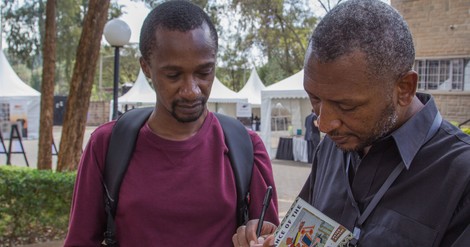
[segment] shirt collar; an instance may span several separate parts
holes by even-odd
[[[397,148],[404,163],[407,169],[409,169],[410,165],[420,148],[425,144],[427,135],[430,130],[435,118],[438,113],[438,109],[432,96],[428,94],[421,93],[417,93],[417,97],[424,105],[424,107],[390,135],[395,141]]]

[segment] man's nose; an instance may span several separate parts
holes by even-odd
[[[185,98],[188,99],[194,99],[198,97],[199,94],[200,96],[201,91],[198,85],[198,79],[191,76],[187,77],[189,78],[186,78],[180,90],[180,95]]]
[[[328,133],[340,127],[341,123],[341,121],[338,116],[336,112],[330,107],[321,105],[320,109],[319,114],[317,121],[318,125],[320,131],[324,133]]]

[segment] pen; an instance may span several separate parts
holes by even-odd
[[[257,231],[256,233],[258,238],[260,236],[266,211],[267,211],[268,207],[269,207],[272,195],[272,187],[270,186],[268,186],[266,191],[263,203],[263,205],[259,221],[257,227]]]

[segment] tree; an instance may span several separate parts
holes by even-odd
[[[257,51],[252,53],[259,54],[257,60],[261,62],[261,67],[276,68],[275,73],[276,77],[272,78],[263,77],[260,73],[260,78],[268,85],[275,82],[280,79],[293,74],[303,67],[304,56],[309,37],[317,21],[307,0],[231,0],[232,9],[239,9],[239,15],[244,16],[239,21],[238,26],[246,36],[243,37],[245,50]]]
[[[38,152],[38,161],[37,165],[38,169],[52,169],[52,150],[51,148],[53,140],[52,134],[53,122],[53,103],[55,70],[56,52],[56,22],[55,18],[56,6],[56,0],[47,0],[46,7],[46,12],[45,35],[43,50],[44,57],[43,62],[43,67],[41,91],[40,130]]]
[[[111,100],[113,95],[102,89],[112,89],[113,85],[114,67],[114,47],[108,46],[101,47],[99,63],[97,66],[98,73],[95,74],[94,82],[98,82],[93,84],[92,100]],[[123,83],[126,82],[134,82],[138,75],[140,68],[139,58],[140,54],[137,44],[128,44],[120,49],[120,66],[119,81]]]
[[[14,1],[10,0],[0,0],[3,3],[1,12],[4,13],[2,25],[4,26],[3,33],[7,41],[7,53],[12,64],[15,69],[26,66],[29,70],[28,74],[17,72],[23,80],[38,90],[41,88],[40,84],[44,39],[45,0]],[[59,95],[66,95],[68,92],[75,58],[76,50],[83,24],[83,20],[88,7],[88,0],[61,0],[56,3],[56,30],[57,39],[56,48],[55,93]],[[110,17],[117,17],[122,15],[122,6],[117,3],[111,4],[109,13]]]
[[[77,50],[75,66],[70,85],[69,97],[67,103],[60,145],[57,170],[60,171],[71,170],[75,170],[81,157],[83,139],[89,102],[95,71],[100,49],[100,43],[107,17],[110,0],[89,0],[88,9],[83,23],[83,28]]]
[[[69,83],[71,79],[72,71],[75,59],[76,50],[80,36],[80,34],[86,9],[86,1],[66,0],[61,0],[57,2],[57,40],[60,41],[56,44],[57,48],[57,62],[56,66],[58,67],[56,71],[56,94],[65,96],[69,89]]]
[[[44,2],[40,0],[25,1],[19,8],[17,1],[3,0],[3,5],[2,9],[5,26],[9,27],[8,32],[5,31],[6,35],[7,48],[9,54],[15,57],[20,61],[25,64],[30,71],[32,82],[29,84],[36,89],[39,89],[39,75],[37,75],[36,67],[40,67],[41,62],[41,46],[44,36]]]
[[[342,2],[342,0],[317,0],[317,2],[321,5],[325,12],[328,12],[334,7]]]
[[[58,40],[61,40],[57,45],[58,52],[57,65],[61,67],[57,72],[56,78],[58,83],[56,87],[56,93],[60,95],[66,95],[70,89],[69,84],[75,59],[76,50],[80,36],[81,31],[83,27],[83,20],[87,9],[88,0],[83,1],[69,0],[62,0],[57,3],[59,9],[57,18],[58,20]],[[108,15],[110,19],[121,16],[123,12],[122,10],[122,6],[117,3],[110,3]]]

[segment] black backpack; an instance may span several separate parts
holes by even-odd
[[[154,108],[152,107],[144,107],[131,110],[120,116],[113,128],[106,157],[104,173],[105,205],[107,216],[107,228],[104,234],[105,242],[107,246],[116,246],[114,217],[117,209],[119,192],[122,180],[132,156],[134,148],[140,129],[146,122]],[[223,129],[226,144],[229,150],[229,156],[235,178],[237,190],[237,222],[238,226],[245,224],[249,220],[248,211],[248,199],[254,158],[252,141],[246,129],[238,120],[221,114],[215,113]]]

